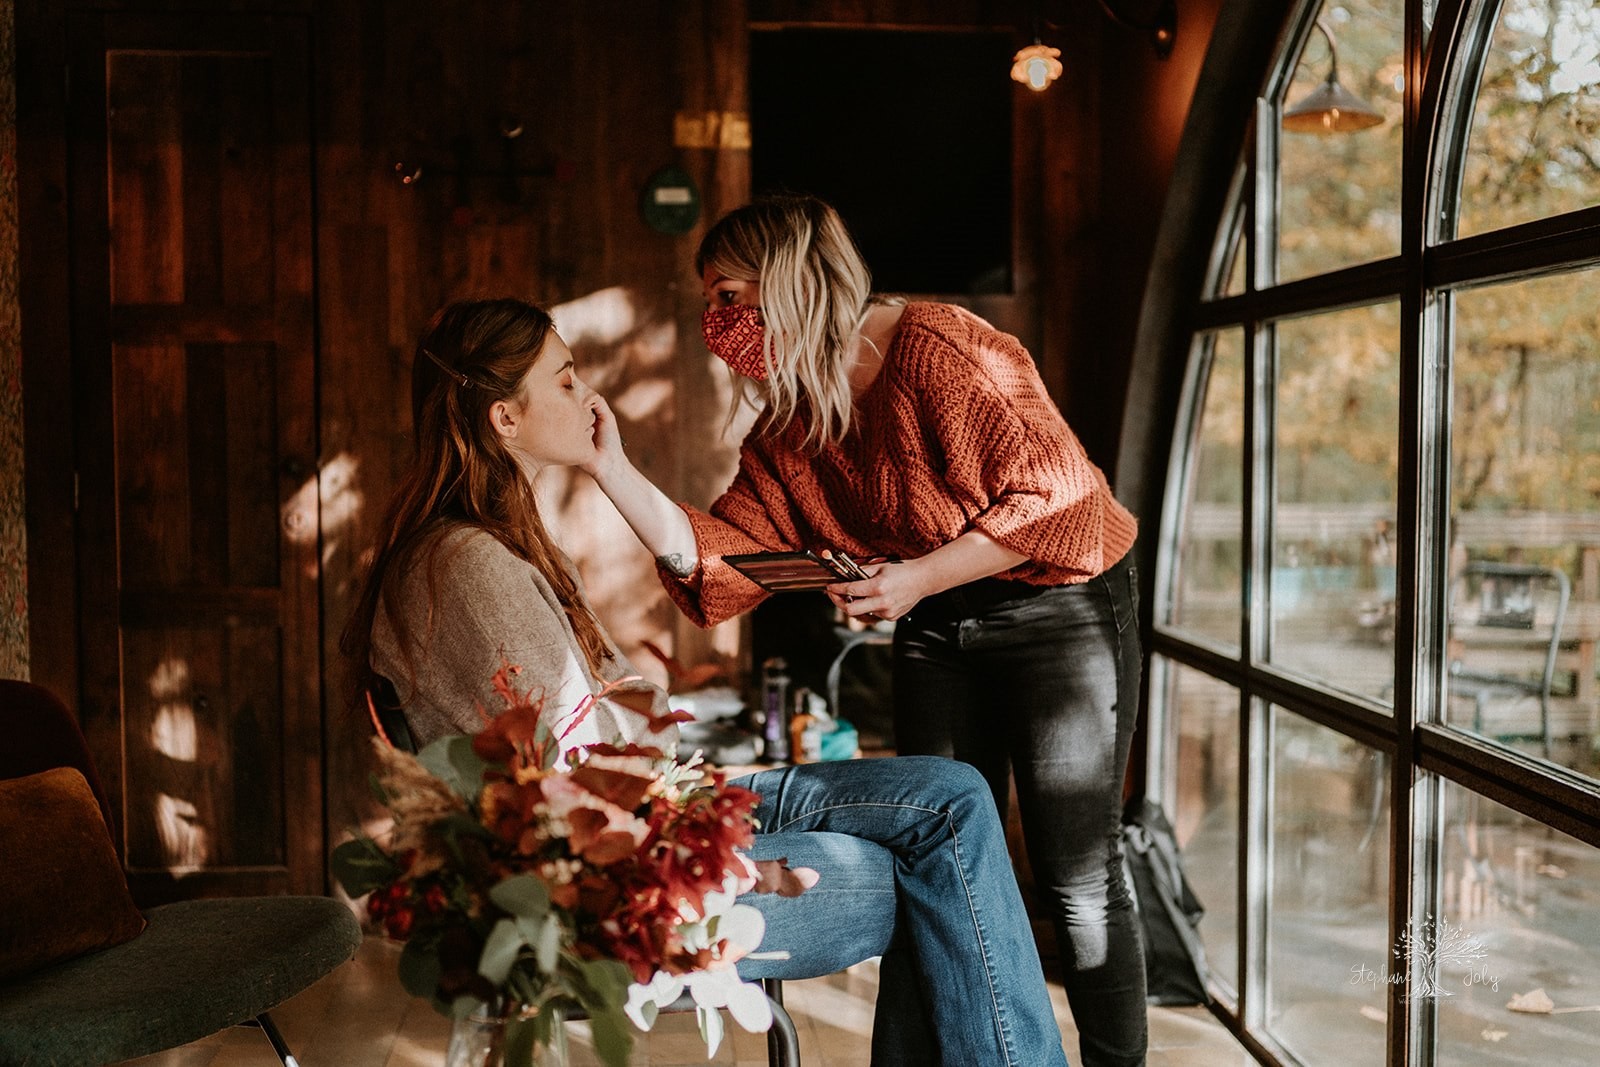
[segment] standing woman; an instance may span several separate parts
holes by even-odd
[[[554,729],[594,697],[580,729],[560,733],[563,746],[619,739],[661,744],[636,713],[601,696],[609,686],[630,681],[664,711],[666,694],[640,681],[590,607],[574,566],[548,534],[541,519],[533,481],[550,467],[611,468],[622,446],[604,402],[588,387],[545,310],[515,299],[454,303],[440,311],[421,338],[413,366],[414,456],[390,503],[379,548],[341,643],[361,684],[392,681],[417,744],[481,727],[484,708],[497,707],[490,678],[507,661],[523,669],[517,684],[542,694],[541,719]],[[746,895],[768,921],[762,947],[789,953],[785,962],[746,958],[736,965],[743,978],[826,974],[872,956],[883,955],[872,1042],[873,1067],[1066,1067],[1061,1038],[1015,880],[1008,870],[1003,828],[981,775],[955,761],[925,757],[845,761],[764,771],[735,781],[761,795],[752,860],[784,859],[818,873],[819,881],[801,896]]]
[[[744,378],[744,392],[762,405],[732,484],[707,512],[672,504],[619,454],[594,471],[597,480],[654,555],[670,596],[697,625],[709,626],[753,608],[766,594],[722,561],[724,556],[763,550],[832,549],[860,558],[898,561],[863,565],[869,578],[830,586],[829,595],[848,616],[897,620],[894,654],[895,733],[900,753],[951,755],[981,769],[1003,813],[1014,771],[1028,853],[1041,899],[1054,923],[1086,1067],[1143,1063],[1146,1045],[1145,975],[1140,937],[1122,871],[1118,841],[1122,788],[1137,708],[1140,668],[1135,575],[1128,556],[1137,529],[1050,399],[1029,354],[1017,340],[961,308],[942,304],[874,302],[867,268],[837,213],[815,197],[766,197],[726,215],[707,233],[696,256],[707,303],[703,326],[707,346]]]

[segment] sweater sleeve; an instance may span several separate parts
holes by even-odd
[[[924,374],[925,413],[943,457],[948,488],[971,514],[970,526],[1031,559],[1083,576],[1096,575],[1118,559],[1134,536],[1134,519],[1113,498],[1102,472],[1091,461],[1050,398],[1028,353],[1015,338],[989,328],[975,329],[959,343],[945,348],[943,366]],[[1108,544],[1117,552],[1107,559]]]
[[[769,551],[795,551],[805,546],[787,488],[754,441],[748,438],[741,451],[740,467],[731,485],[705,512],[683,503],[696,540],[698,567],[689,578],[681,578],[658,566],[659,575],[673,603],[698,627],[711,627],[750,610],[771,594],[723,561],[724,556]]]

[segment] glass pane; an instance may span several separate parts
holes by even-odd
[[[1600,7],[1591,0],[1504,0],[1479,90],[1465,163],[1458,229],[1463,236],[1528,221],[1600,203]]]
[[[1188,465],[1185,501],[1179,521],[1179,558],[1169,622],[1231,648],[1238,648],[1241,620],[1241,598],[1243,383],[1243,330],[1231,329],[1198,338],[1196,352],[1201,359],[1210,349],[1210,373],[1202,377],[1197,387],[1204,390],[1203,406],[1189,455],[1178,460]]]
[[[1306,1064],[1346,1065],[1384,1062],[1387,977],[1390,967],[1387,905],[1389,816],[1388,761],[1383,754],[1280,708],[1273,708],[1271,874],[1267,930],[1267,1023],[1274,1036]]]
[[[1274,453],[1275,537],[1272,546],[1271,661],[1352,693],[1392,701],[1398,412],[1398,307],[1387,304],[1280,322],[1276,328],[1278,359]]]
[[[1407,943],[1412,964],[1414,995],[1434,997],[1438,1015],[1439,1063],[1516,1064],[1589,1061],[1600,1031],[1600,924],[1600,851],[1448,781],[1444,783],[1445,816],[1442,855],[1442,905],[1436,920],[1420,923]],[[1419,951],[1438,957],[1437,968],[1420,967]]]
[[[1284,126],[1280,143],[1279,279],[1289,280],[1394,255],[1399,251],[1403,88],[1403,3],[1399,0],[1330,0],[1322,6],[1282,102]],[[1328,96],[1336,58],[1340,97]],[[1358,127],[1364,114],[1372,125]]]
[[[1239,238],[1234,245],[1231,264],[1228,271],[1226,284],[1223,295],[1230,296],[1242,294],[1245,290],[1246,270],[1245,242]]]
[[[1230,195],[1230,202],[1225,211],[1216,236],[1210,275],[1207,282],[1207,296],[1213,298],[1243,294],[1245,287],[1245,264],[1244,213],[1240,189],[1236,187]],[[1242,187],[1242,178],[1236,185]]]
[[[1455,295],[1452,413],[1452,538],[1447,722],[1592,776],[1600,776],[1594,744],[1600,736],[1600,695],[1596,683],[1596,644],[1600,637],[1600,317],[1593,298],[1600,272],[1587,271],[1465,291]]]
[[[1176,796],[1174,826],[1190,885],[1205,911],[1199,930],[1213,975],[1231,990],[1239,989],[1237,961],[1237,924],[1240,729],[1238,689],[1206,674],[1168,661],[1165,665],[1167,713],[1175,724]]]

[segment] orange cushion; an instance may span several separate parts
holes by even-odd
[[[20,778],[0,781],[0,914],[0,981],[95,950],[107,948],[131,939],[143,929],[146,921],[131,900],[120,863],[94,794],[78,769],[63,767]]]

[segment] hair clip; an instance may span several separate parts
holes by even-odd
[[[464,388],[471,388],[475,383],[465,373],[450,366],[428,349],[424,347],[419,350],[440,368],[448,376]]]

